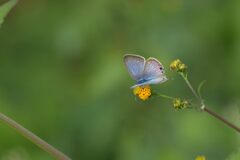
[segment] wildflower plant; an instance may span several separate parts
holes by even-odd
[[[70,160],[72,159],[54,147],[39,137],[29,130],[24,127],[20,124],[9,117],[1,112],[0,113],[0,121],[6,124],[17,131],[19,133],[27,139],[43,150],[50,154],[50,155],[56,159],[61,160]],[[0,6],[0,28],[5,18],[10,10],[15,6],[18,1],[19,0],[8,0],[10,1],[6,2]]]
[[[214,117],[233,129],[240,133],[240,128],[230,122],[221,116],[210,109],[206,107],[204,100],[201,95],[201,89],[205,81],[204,81],[198,86],[197,90],[194,88],[188,78],[188,66],[179,59],[172,61],[169,66],[170,70],[178,74],[185,82],[187,86],[195,97],[198,103],[198,107],[194,107],[189,101],[188,99],[184,99],[179,97],[174,97],[152,91],[150,85],[157,84],[165,82],[167,78],[165,74],[163,65],[155,58],[150,58],[146,60],[144,57],[137,55],[128,55],[130,54],[124,56],[124,61],[127,68],[130,74],[137,82],[132,88],[133,90],[133,94],[141,100],[145,101],[149,99],[154,96],[159,96],[168,99],[172,101],[172,105],[175,110],[189,109],[192,108],[200,110]],[[201,157],[195,159],[199,160],[206,159]]]

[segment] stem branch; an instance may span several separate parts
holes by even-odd
[[[235,130],[240,133],[240,128],[230,122],[221,116],[209,109],[205,107],[204,101],[203,100],[200,95],[197,94],[197,93],[192,86],[187,77],[187,76],[182,73],[181,74],[181,75],[190,89],[193,94],[199,101],[201,105],[201,108],[199,108],[203,111],[205,111],[205,112],[219,120],[231,128]]]
[[[156,95],[164,98],[174,100],[176,98],[168,96],[163,94],[157,93],[155,93]]]
[[[197,98],[201,105],[203,105],[203,101],[202,100],[195,90],[192,86],[187,77],[183,74],[181,74],[181,75],[185,81],[187,85],[195,97]]]
[[[35,134],[28,130],[18,123],[4,114],[0,112],[0,120],[8,125],[14,129],[26,138],[45,151],[54,157],[58,160],[71,160],[70,158],[51,145],[46,142],[39,137],[35,135]]]
[[[204,106],[203,111],[204,111],[212,116],[226,124],[228,126],[240,133],[240,128],[238,128],[238,127],[227,120],[214,112],[209,109],[205,107]]]

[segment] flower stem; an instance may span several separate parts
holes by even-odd
[[[155,93],[156,95],[164,98],[174,100],[176,98],[168,96],[163,94],[157,93]]]
[[[204,111],[214,117],[226,124],[228,126],[232,128],[238,132],[240,133],[240,128],[230,122],[219,115],[209,109],[205,107],[204,106],[203,111]]]
[[[179,75],[181,75],[188,86],[193,94],[198,100],[202,106],[204,106],[203,101],[200,96],[199,96],[195,90],[192,86],[187,77],[187,76],[182,73]]]
[[[192,86],[187,77],[187,76],[182,73],[179,74],[181,75],[188,86],[193,94],[199,101],[201,105],[201,108],[199,108],[203,111],[204,111],[210,115],[221,121],[231,128],[235,130],[240,133],[240,128],[230,122],[221,116],[211,110],[207,108],[206,107],[203,100],[200,95],[198,95],[194,88]]]
[[[15,121],[4,114],[0,112],[0,120],[8,125],[14,129],[26,138],[42,149],[47,152],[51,155],[58,160],[71,160],[70,158],[51,145],[46,142],[24,127]]]

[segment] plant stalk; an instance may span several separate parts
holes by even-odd
[[[181,74],[181,75],[189,88],[193,94],[195,96],[202,106],[204,106],[203,100],[201,98],[197,93],[193,87],[192,86],[187,77],[183,74]]]
[[[181,75],[186,83],[187,85],[190,89],[193,94],[199,101],[201,105],[201,108],[199,108],[203,111],[205,111],[205,112],[219,120],[231,128],[235,130],[240,133],[240,128],[235,125],[224,118],[211,110],[207,108],[206,107],[203,100],[200,95],[198,95],[194,88],[192,86],[188,79],[185,75],[181,73]]]
[[[209,109],[205,107],[204,106],[203,111],[204,111],[212,116],[226,124],[228,126],[240,133],[240,128],[230,122],[224,118],[214,112]]]
[[[25,128],[21,125],[9,117],[4,114],[0,112],[0,120],[8,125],[14,129],[26,138],[39,147],[54,157],[55,159],[60,160],[71,160],[71,158],[70,158],[51,145],[46,142],[27,129]]]
[[[158,96],[161,97],[168,99],[174,100],[175,98],[174,97],[170,97],[170,96],[158,93],[154,93]]]

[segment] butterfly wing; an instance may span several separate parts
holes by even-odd
[[[133,79],[137,81],[142,78],[143,73],[145,64],[145,58],[141,56],[137,55],[130,54],[126,54],[124,57],[124,62],[126,66],[127,70],[128,68],[129,73]]]
[[[147,82],[144,82],[144,85],[149,84],[156,84],[165,82],[167,79],[165,75],[165,71],[163,65],[156,59],[151,57],[146,61],[143,73],[143,79]]]

